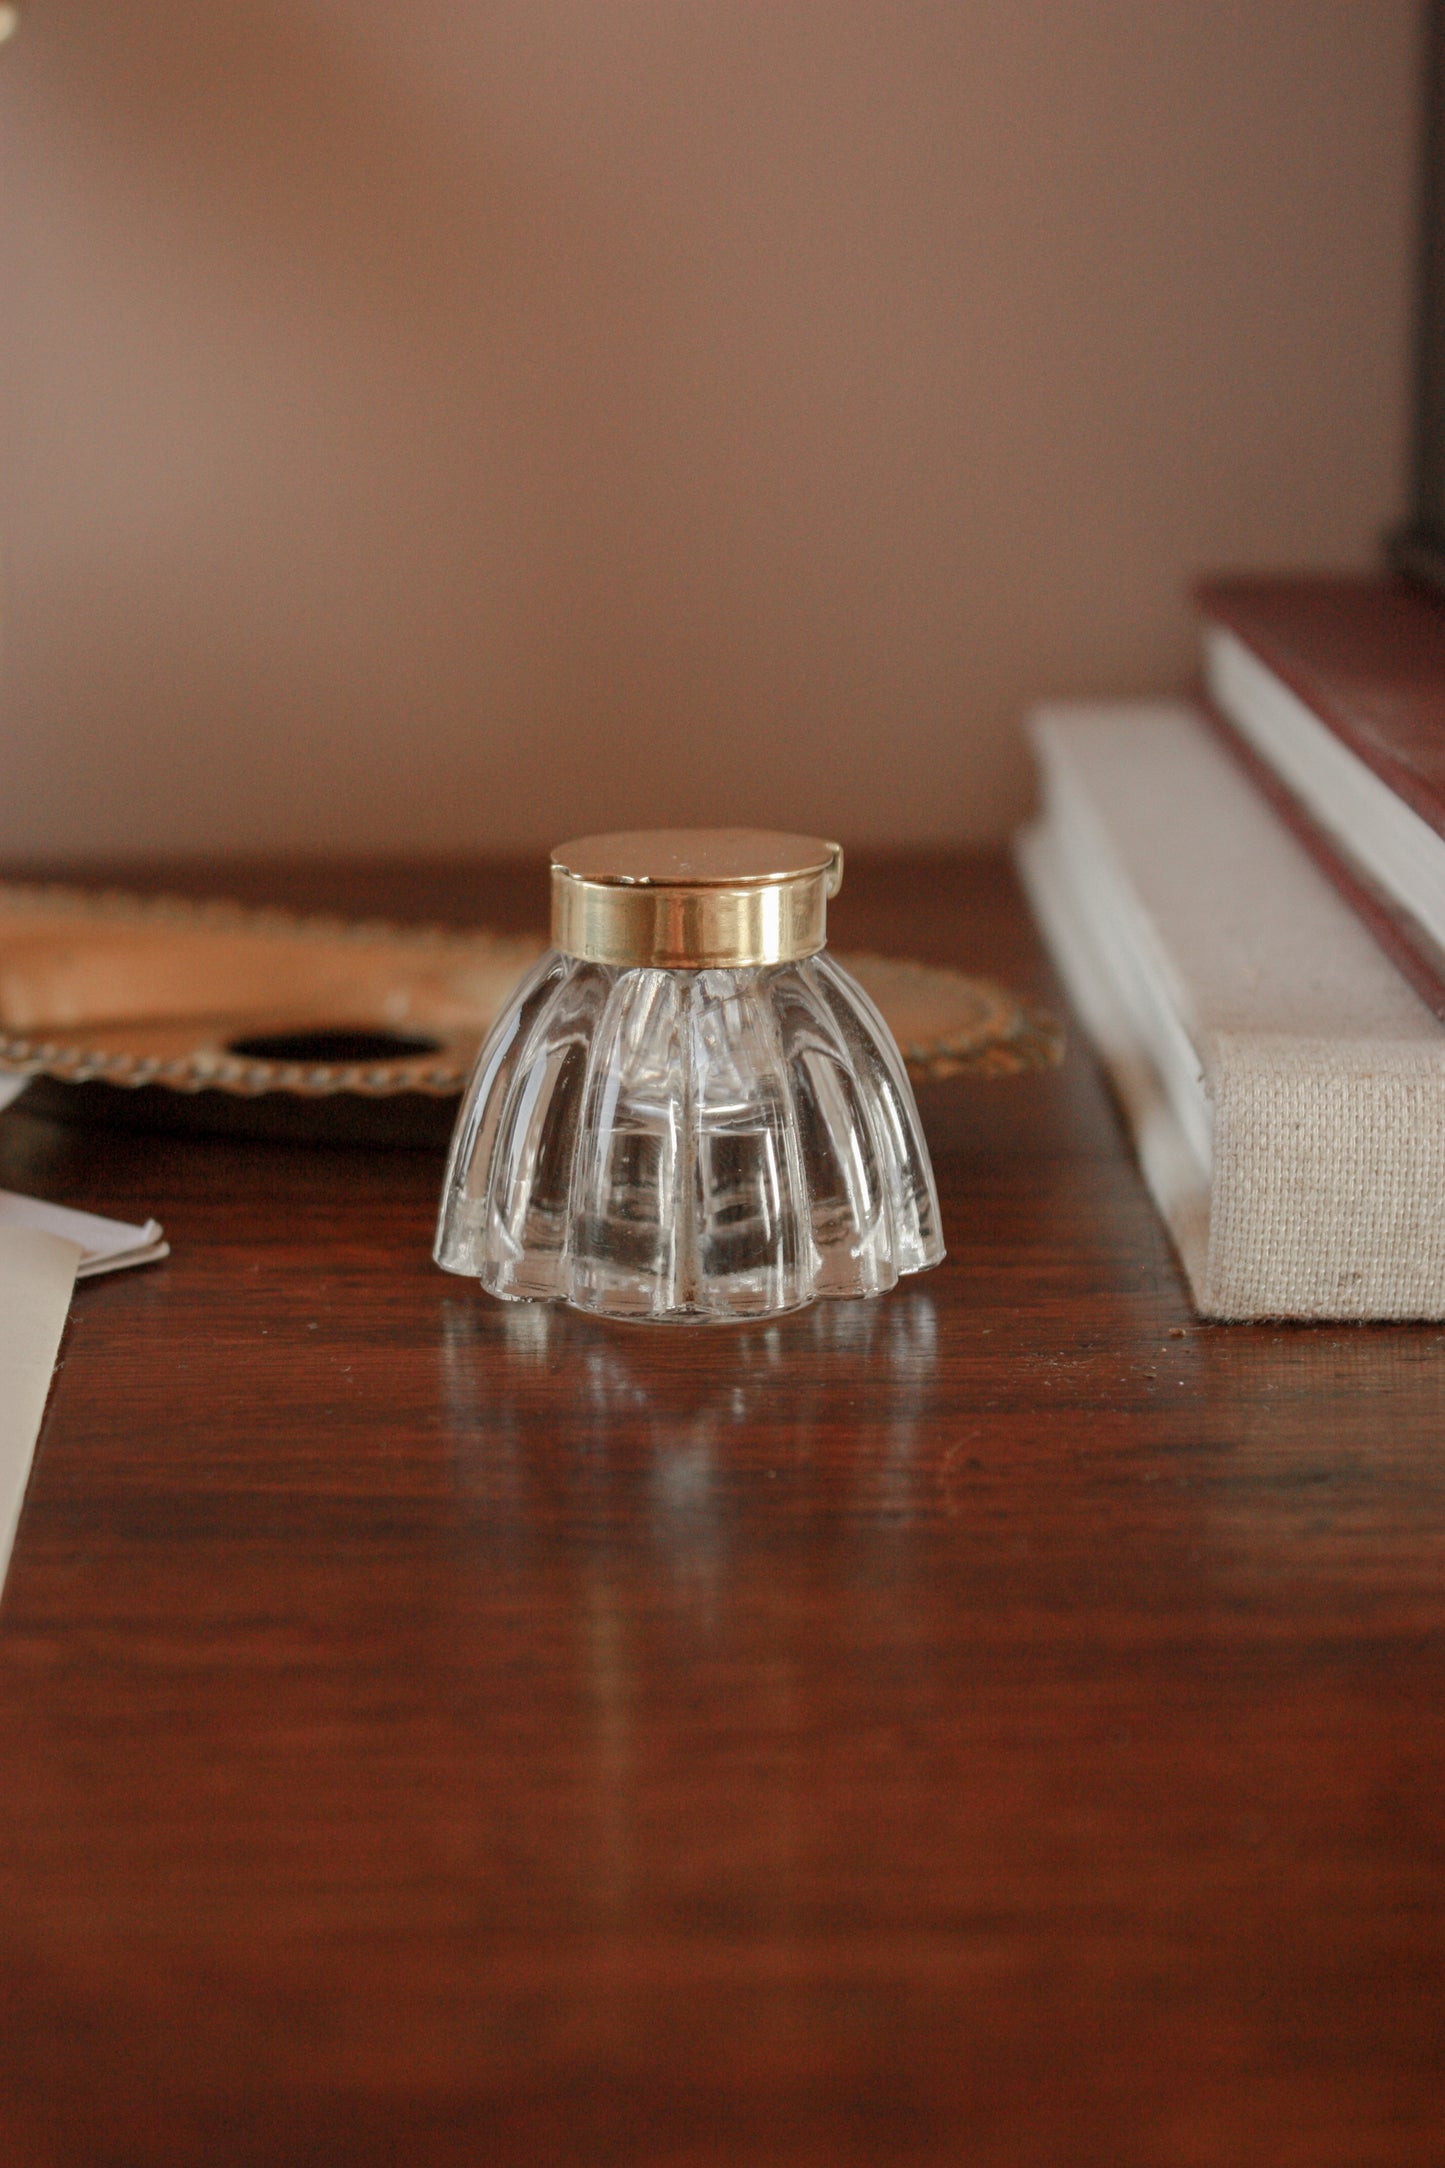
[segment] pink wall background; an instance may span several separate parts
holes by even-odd
[[[1018,715],[1040,693],[1151,690],[1184,682],[1192,639],[1182,583],[1205,565],[1363,564],[1402,503],[1418,24],[1413,0],[685,0],[109,0],[36,0],[0,63],[1,850],[13,855],[133,850],[534,846],[590,826],[725,818],[831,830],[855,845],[999,835],[1027,803]]]

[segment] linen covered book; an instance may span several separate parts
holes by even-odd
[[[1042,775],[1042,816],[1018,841],[1019,866],[1050,951],[1107,1069],[1133,1134],[1143,1173],[1175,1242],[1199,1313],[1212,1319],[1445,1317],[1445,1028],[1394,966],[1288,828],[1256,791],[1196,710],[1179,702],[1047,707],[1029,723]]]

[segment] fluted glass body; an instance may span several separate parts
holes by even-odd
[[[631,1320],[732,1322],[797,1309],[816,1297],[873,1296],[943,1258],[936,1193],[910,1085],[887,1026],[865,993],[826,955],[766,968],[681,971],[603,966],[551,951],[521,985],[481,1051],[454,1133],[435,1246],[436,1262],[508,1300],[564,1300],[581,1310]]]

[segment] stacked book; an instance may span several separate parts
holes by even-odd
[[[1042,783],[1042,816],[1019,840],[1019,865],[1047,942],[1128,1118],[1146,1180],[1170,1229],[1200,1314],[1215,1318],[1445,1318],[1445,605],[1400,582],[1343,579],[1221,580],[1201,587],[1203,688],[1198,701],[1050,706],[1030,718]]]

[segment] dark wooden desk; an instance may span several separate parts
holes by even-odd
[[[1445,1337],[1437,1330],[1199,1328],[1088,1059],[1050,1077],[924,1093],[951,1254],[943,1270],[886,1300],[741,1332],[653,1333],[494,1304],[430,1267],[434,1159],[71,1133],[13,1111],[0,1119],[1,1181],[168,1227],[172,1262],[78,1291],[0,1619],[0,2156],[6,2168],[545,2163],[955,2163],[1384,2168],[1445,2157]],[[851,870],[834,937],[978,965],[1046,990],[1042,962],[999,865]],[[284,900],[522,922],[541,916],[541,884],[451,870],[212,876]]]

